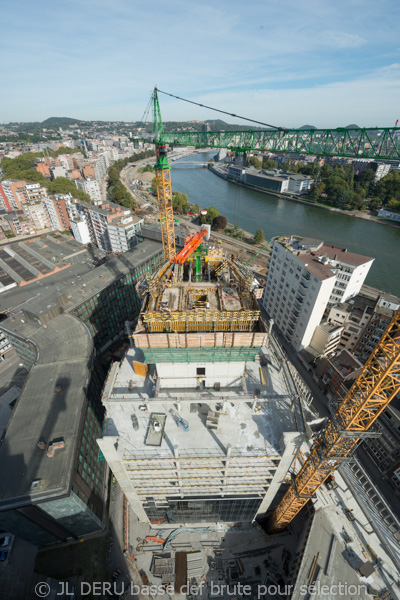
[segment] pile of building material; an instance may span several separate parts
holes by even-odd
[[[199,577],[204,573],[203,564],[202,552],[198,551],[196,552],[191,552],[187,554],[187,578],[189,582],[193,580],[193,578]]]
[[[175,561],[173,557],[154,556],[151,571],[155,577],[160,577],[163,584],[167,585],[175,582]]]

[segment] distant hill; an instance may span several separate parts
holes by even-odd
[[[81,120],[65,117],[52,117],[47,119],[41,123],[43,126],[54,127],[65,127],[71,125],[82,123],[84,122]]]
[[[210,127],[211,131],[237,131],[258,130],[262,130],[269,129],[266,127],[258,127],[254,125],[232,124],[227,123],[219,118],[215,120],[207,120],[203,122],[207,123]]]
[[[315,129],[313,130],[317,129],[315,126],[309,125],[304,125],[298,128],[301,130],[304,130]]]
[[[355,124],[352,124],[348,125],[344,128],[349,129],[359,129],[361,128],[357,125]]]

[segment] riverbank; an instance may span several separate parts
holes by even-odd
[[[280,198],[281,199],[287,200],[308,206],[317,208],[331,212],[341,214],[392,227],[396,229],[400,229],[400,224],[395,222],[385,221],[369,214],[364,213],[361,211],[348,211],[311,202],[296,196],[291,196],[267,190],[253,186],[228,178],[226,174],[220,169],[210,166],[207,169],[228,182],[247,189]]]

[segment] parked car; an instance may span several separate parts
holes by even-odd
[[[139,429],[139,425],[137,416],[134,414],[131,415],[132,426],[134,430],[138,430]]]

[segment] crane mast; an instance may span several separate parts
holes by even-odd
[[[365,433],[400,390],[400,309],[399,309],[356,380],[346,395],[325,429],[314,443],[307,458],[297,475],[294,475],[290,486],[272,515],[269,525],[270,532],[278,532],[284,529],[314,495],[325,480],[352,452]]]
[[[172,261],[176,254],[172,196],[171,177],[171,168],[167,159],[167,150],[165,140],[164,128],[161,117],[161,113],[158,99],[157,88],[155,88],[153,95],[154,128],[155,134],[154,140],[156,152],[156,157],[155,172],[160,221],[164,259],[166,261]]]

